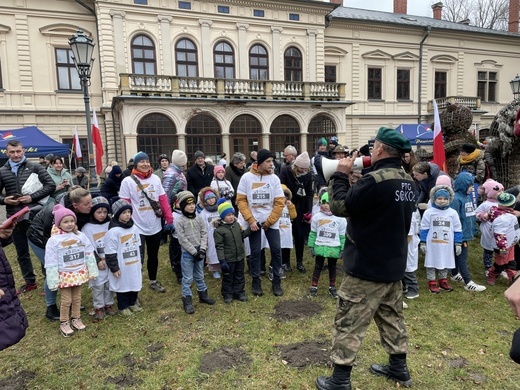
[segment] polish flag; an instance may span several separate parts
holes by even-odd
[[[77,159],[82,159],[82,155],[79,137],[77,131],[77,127],[75,127],[75,130],[73,138],[73,147],[76,158]]]
[[[96,173],[98,176],[102,173],[103,167],[102,161],[102,157],[104,153],[100,133],[98,122],[95,109],[93,110],[92,127],[92,141],[95,146],[96,162]]]
[[[434,128],[433,151],[433,162],[439,166],[441,170],[446,171],[446,161],[444,144],[441,126],[438,108],[437,104],[435,100],[433,100],[434,112]]]

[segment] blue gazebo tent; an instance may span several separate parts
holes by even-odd
[[[25,155],[28,157],[38,157],[50,154],[61,156],[69,156],[70,152],[70,148],[69,145],[58,142],[48,136],[36,127],[34,126],[17,129],[0,131],[0,153],[4,155],[7,159],[6,150],[6,145],[9,140],[16,140],[20,141],[26,150]]]

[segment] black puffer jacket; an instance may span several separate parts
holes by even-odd
[[[16,292],[14,279],[12,270],[3,250],[3,248],[11,241],[7,240],[0,240],[0,288],[4,291],[5,295],[0,298],[0,351],[20,341],[25,335],[28,324],[26,315]]]
[[[209,164],[205,165],[204,169],[202,169],[196,164],[188,169],[186,176],[187,180],[188,190],[196,197],[198,196],[198,192],[204,187],[210,186],[214,176],[214,166]]]
[[[5,189],[5,196],[0,194],[0,204],[5,205],[4,200],[6,196],[10,196],[16,194],[21,194],[21,190],[28,177],[33,173],[38,174],[39,179],[43,186],[41,189],[31,194],[32,202],[28,207],[36,206],[38,201],[54,193],[56,186],[53,179],[41,165],[32,163],[26,160],[18,167],[17,175],[13,174],[9,162],[0,168],[0,193]],[[8,217],[14,214],[27,205],[21,203],[17,205],[6,205],[6,213]]]
[[[299,177],[296,177],[293,172],[291,165],[283,167],[280,176],[281,184],[285,184],[292,193],[292,197],[291,201],[295,205],[299,221],[305,212],[306,213],[312,212],[313,201],[312,180],[311,172]],[[306,195],[302,196],[303,192]]]

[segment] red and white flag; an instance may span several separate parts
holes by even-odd
[[[92,141],[95,146],[96,162],[96,173],[98,176],[102,173],[103,167],[102,161],[102,157],[104,153],[100,133],[98,122],[95,109],[93,110],[92,127]]]
[[[438,165],[441,170],[446,171],[446,161],[444,144],[441,126],[438,108],[437,104],[435,100],[433,100],[434,112],[434,128],[433,151],[433,162]]]
[[[79,137],[77,131],[77,127],[75,127],[75,130],[73,138],[73,148],[76,158],[77,159],[81,159],[82,157],[81,147]]]

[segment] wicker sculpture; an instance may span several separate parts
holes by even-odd
[[[520,99],[517,98],[500,110],[495,117],[490,127],[490,136],[487,141],[485,156],[486,160],[490,166],[493,178],[504,185],[505,189],[520,184],[520,138],[514,135],[514,127],[515,117],[520,107]]]

